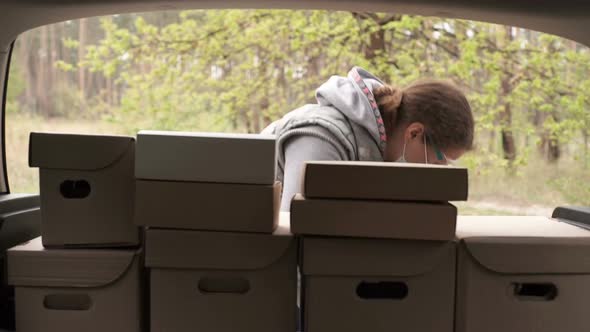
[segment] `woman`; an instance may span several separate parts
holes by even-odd
[[[306,105],[289,113],[265,129],[262,133],[271,133],[277,135],[277,179],[283,183],[282,211],[289,211],[291,199],[301,188],[302,164],[309,160],[352,160],[446,164],[459,158],[472,147],[474,124],[471,108],[464,94],[452,84],[444,81],[430,80],[419,81],[403,89],[387,85],[365,70],[355,67],[349,72],[347,77],[333,76],[316,90],[317,104]]]

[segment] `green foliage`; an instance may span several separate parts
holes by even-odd
[[[568,202],[568,204],[575,204],[585,206],[587,206],[590,199],[590,187],[588,184],[590,180],[590,176],[584,176],[584,178],[574,177],[567,177],[560,177],[550,180],[549,183],[550,187],[559,192],[564,196],[564,201]]]
[[[6,103],[6,112],[11,113],[20,111],[19,102],[18,104],[17,98],[21,95],[25,88],[25,82],[23,78],[19,62],[13,61],[10,67]]]
[[[558,37],[521,29],[470,21],[383,13],[265,10],[198,10],[167,14],[164,20],[152,14],[119,15],[100,19],[99,37],[85,45],[83,58],[78,58],[79,41],[69,36],[62,41],[64,47],[74,53],[54,65],[77,80],[76,74],[83,70],[112,84],[111,89],[119,94],[105,98],[106,92],[81,97],[75,85],[59,87],[57,92],[64,104],[57,108],[84,109],[86,114],[117,124],[131,134],[140,129],[194,130],[257,132],[282,115],[306,103],[314,102],[314,90],[331,75],[343,75],[354,65],[362,66],[391,84],[403,86],[423,77],[451,79],[467,93],[476,121],[476,149],[461,160],[474,176],[484,178],[501,174],[508,179],[517,179],[530,169],[532,160],[539,162],[536,151],[541,151],[546,160],[577,160],[581,166],[589,164],[588,141],[590,134],[590,53],[588,49]],[[584,197],[590,196],[582,189],[574,189],[580,183],[569,179],[553,179],[550,186],[566,195],[568,190]],[[14,87],[11,101],[22,92],[21,82],[10,80]],[[514,152],[501,141],[502,137],[513,139]],[[69,112],[61,111],[60,115],[69,117]],[[550,154],[548,146],[556,147]]]

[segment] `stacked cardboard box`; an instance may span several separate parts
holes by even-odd
[[[6,250],[14,246],[39,236],[40,234],[40,222],[39,199],[39,195],[13,194],[9,194],[0,196],[0,330],[14,330],[14,288],[7,284],[6,275]]]
[[[445,200],[465,200],[467,196],[467,170],[459,168],[404,164],[355,162],[308,162],[305,167],[303,194],[296,197],[291,204],[291,221],[293,233],[302,235],[302,257],[304,330],[308,332],[327,331],[453,331],[456,254],[454,239],[457,209]]]
[[[280,185],[275,184],[275,136],[142,131],[138,135],[136,163],[136,224],[148,227],[146,231],[146,265],[150,271],[150,326],[152,331],[254,331],[258,332],[293,331],[295,326],[297,244],[286,225],[277,227]]]
[[[372,162],[348,162],[319,161],[305,163],[302,195],[296,196],[292,203],[291,212],[297,212],[296,219],[292,226],[295,234],[342,236],[434,240],[452,240],[455,234],[456,208],[447,202],[467,200],[468,190],[467,170],[463,168],[431,165]]]
[[[140,238],[139,228],[133,224],[134,181],[133,172],[135,139],[127,137],[32,133],[30,139],[29,164],[40,169],[41,221],[41,237],[8,250],[8,281],[16,288],[16,327],[20,332],[53,331],[140,331],[142,319],[142,284]]]
[[[578,332],[587,331],[590,324],[587,308],[590,301],[590,261],[587,256],[590,251],[590,232],[586,229],[546,217],[478,217],[459,217],[457,228],[458,250],[456,332],[484,332],[501,331],[512,332],[527,331],[548,332],[559,331]]]

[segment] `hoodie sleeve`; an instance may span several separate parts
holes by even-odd
[[[294,195],[301,192],[303,169],[304,162],[314,160],[345,160],[338,150],[329,141],[317,136],[312,136],[304,135],[295,137],[287,141],[285,145],[285,161],[283,187],[281,206],[281,211],[289,211],[291,201]]]

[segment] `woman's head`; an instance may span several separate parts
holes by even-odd
[[[473,147],[474,122],[470,106],[464,94],[455,86],[449,82],[437,80],[420,80],[405,88],[399,88],[387,85],[377,88],[373,92],[385,125],[387,136],[387,144],[384,159],[390,161],[404,160],[409,162],[446,164],[448,160],[456,160]]]

